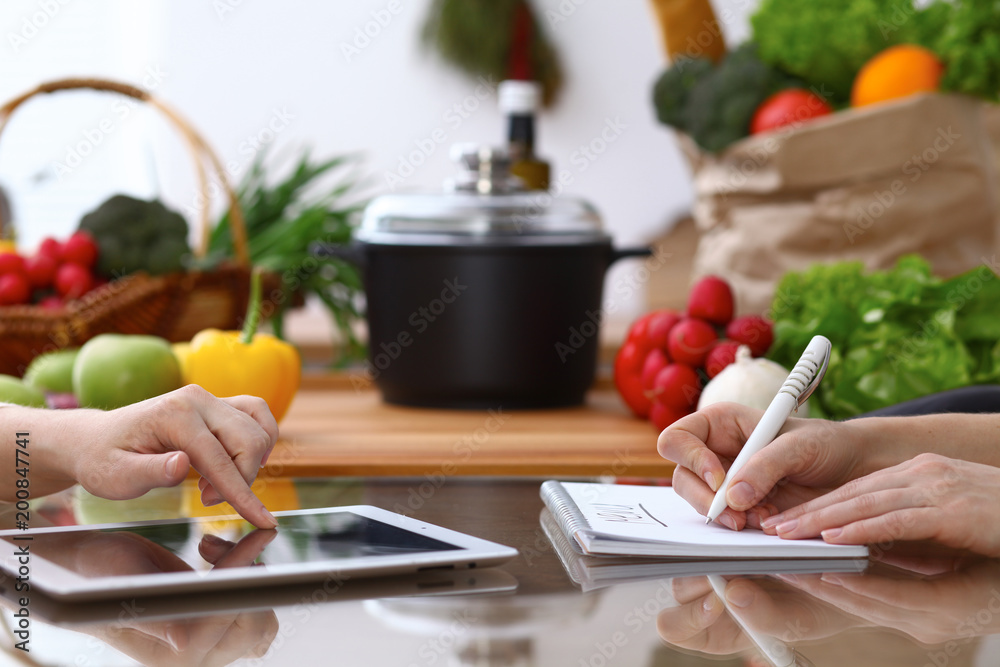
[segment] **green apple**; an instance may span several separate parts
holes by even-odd
[[[136,335],[102,334],[88,341],[80,350],[73,368],[73,390],[81,406],[110,410],[154,397],[175,390],[183,385],[180,366],[167,341],[154,336]]]
[[[31,407],[47,407],[44,394],[39,390],[25,384],[19,379],[15,377],[7,375],[0,375],[0,402],[4,402]]]
[[[43,354],[31,361],[24,375],[24,382],[29,385],[41,390],[59,393],[73,393],[72,378],[73,367],[79,350],[74,349],[59,350]]]

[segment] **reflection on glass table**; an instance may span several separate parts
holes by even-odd
[[[718,656],[749,653],[776,667],[804,663],[803,657],[816,665],[832,665],[850,659],[857,665],[873,664],[873,645],[894,646],[893,664],[957,666],[1000,663],[1000,655],[981,661],[992,648],[980,645],[979,637],[1000,633],[1000,562],[993,560],[965,560],[906,559],[891,565],[881,564],[862,574],[841,573],[776,575],[769,577],[692,577],[674,580],[672,586],[678,606],[662,611],[658,619],[658,633],[668,644],[696,654]]]

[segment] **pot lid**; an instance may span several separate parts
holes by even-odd
[[[460,172],[446,183],[444,193],[404,193],[379,196],[368,205],[356,237],[362,241],[388,243],[474,242],[591,242],[607,239],[598,212],[584,200],[553,192],[524,190],[519,180],[509,175],[509,158],[505,150],[473,145],[453,146],[452,157],[460,164]]]

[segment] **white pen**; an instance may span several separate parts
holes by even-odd
[[[721,575],[706,575],[715,594],[720,600],[731,617],[750,640],[764,655],[768,661],[776,667],[794,667],[798,664],[797,653],[778,638],[755,631],[742,615],[731,607],[725,597],[725,590],[728,583]]]
[[[727,507],[726,494],[732,479],[752,456],[772,442],[790,415],[809,397],[821,380],[828,366],[832,345],[827,338],[818,335],[813,338],[772,401],[728,471],[714,498],[707,515],[706,524],[714,521]]]

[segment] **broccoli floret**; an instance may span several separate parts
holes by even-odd
[[[97,270],[103,277],[112,278],[137,271],[145,271],[153,275],[181,270],[182,258],[190,252],[187,242],[188,228],[187,223],[181,215],[167,208],[158,201],[145,201],[122,195],[115,195],[82,218],[79,228],[91,234],[99,248]]]
[[[662,73],[654,85],[653,98],[658,120],[662,123],[684,131],[686,126],[684,112],[687,105],[690,92],[698,82],[707,77],[712,71],[714,66],[712,62],[704,58],[679,57],[674,61],[673,65]]]
[[[750,123],[757,108],[770,95],[785,88],[801,86],[802,82],[762,62],[753,43],[747,43],[729,53],[715,68],[707,61],[696,59],[681,60],[661,76],[654,90],[658,116],[662,122],[690,135],[701,148],[716,153],[749,134]]]

